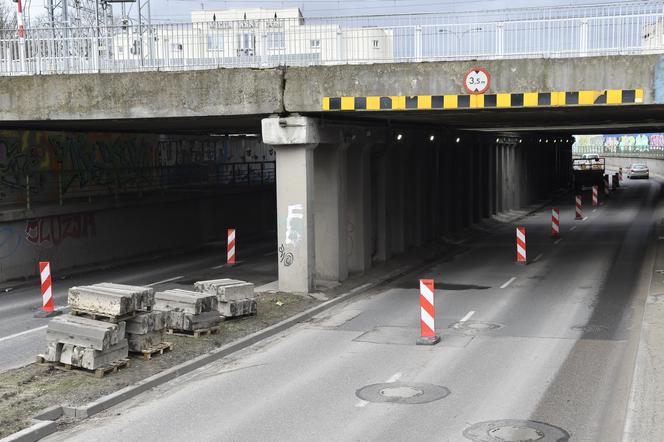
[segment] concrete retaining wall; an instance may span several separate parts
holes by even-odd
[[[249,236],[275,229],[276,211],[275,193],[272,189],[204,198],[194,198],[182,201],[150,204],[142,206],[52,215],[44,215],[40,218],[15,220],[10,222],[0,223],[0,282],[38,275],[38,261],[43,260],[51,261],[53,275],[79,267],[112,262],[156,252],[196,247],[210,241],[226,239],[226,228],[233,226],[238,229],[238,236]]]
[[[651,175],[664,179],[664,160],[660,159],[636,157],[605,157],[606,165],[607,169],[613,169],[617,170],[619,167],[623,167],[623,175],[626,180],[627,178],[627,169],[630,165],[635,163],[646,164],[649,168]]]

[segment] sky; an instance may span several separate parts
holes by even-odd
[[[275,0],[248,1],[243,0],[151,0],[152,20],[164,22],[185,22],[190,20],[190,11],[195,10],[206,9],[211,10],[246,7],[299,7],[305,16],[326,16],[434,12],[448,12],[493,10],[509,8],[550,6],[597,3],[621,3],[621,0],[583,0],[579,1],[561,0],[437,0],[301,0],[297,1]],[[47,0],[22,0],[29,3],[25,6],[29,10],[32,17],[45,14],[44,4]],[[118,3],[114,8],[115,14],[119,15],[120,7]],[[9,0],[0,0],[1,3],[16,5]]]

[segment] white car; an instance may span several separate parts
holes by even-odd
[[[632,164],[629,169],[628,173],[628,177],[631,179],[638,178],[642,178],[649,179],[649,168],[644,164]]]

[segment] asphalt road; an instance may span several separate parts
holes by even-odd
[[[657,181],[626,182],[619,196],[594,211],[587,208],[585,221],[574,221],[573,206],[560,204],[562,238],[556,242],[550,238],[550,207],[519,222],[527,228],[528,266],[515,265],[515,227],[510,225],[485,238],[468,244],[464,252],[354,299],[276,337],[139,396],[66,431],[51,436],[48,440],[91,441],[195,440],[200,441],[232,440],[291,441],[333,440],[540,441],[612,441],[621,439],[647,285],[652,267],[652,229],[662,189]],[[419,332],[419,277],[436,279],[436,325],[443,337],[435,347],[414,345]]]
[[[64,308],[67,303],[67,292],[69,287],[104,282],[110,282],[141,285],[151,285],[160,290],[175,288],[193,289],[193,282],[199,280],[229,277],[247,280],[259,285],[274,281],[277,277],[276,246],[266,241],[243,245],[238,244],[238,265],[232,268],[225,267],[225,244],[211,244],[197,251],[175,256],[147,259],[140,264],[124,265],[110,269],[94,271],[62,280],[60,275],[54,274],[53,291],[56,308]],[[50,319],[34,318],[35,313],[41,309],[41,296],[39,282],[0,294],[0,371],[22,366],[35,360],[36,355],[43,352],[46,347],[46,325]]]

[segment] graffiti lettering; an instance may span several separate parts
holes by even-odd
[[[26,240],[33,245],[46,248],[60,245],[65,239],[78,239],[94,237],[96,234],[96,224],[94,214],[88,213],[86,214],[73,214],[28,220],[26,223],[25,236]]]

